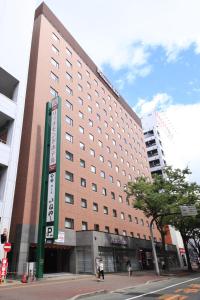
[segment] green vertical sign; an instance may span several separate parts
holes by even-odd
[[[40,203],[40,211],[38,231],[37,257],[36,262],[36,278],[43,278],[44,261],[44,251],[45,241],[53,243],[54,239],[58,238],[58,226],[59,204],[59,192],[60,170],[60,148],[61,126],[61,97],[56,97],[46,104],[45,132],[44,139],[43,161],[42,176],[41,190]],[[52,177],[54,181],[53,184],[53,191],[52,188]],[[53,234],[51,233],[49,228],[52,228]],[[50,174],[54,173],[53,176]]]

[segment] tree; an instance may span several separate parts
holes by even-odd
[[[133,196],[134,207],[143,211],[146,217],[151,218],[155,221],[157,227],[161,235],[162,245],[162,251],[164,258],[166,267],[168,270],[168,262],[165,244],[166,227],[164,226],[168,224],[166,221],[166,216],[171,212],[170,209],[172,199],[169,197],[168,188],[165,190],[166,186],[165,183],[165,179],[161,176],[156,175],[152,182],[147,178],[143,177],[139,177],[136,182],[129,182],[127,186],[127,195],[129,198]]]
[[[143,211],[146,216],[153,218],[161,235],[162,243],[162,249],[165,259],[166,267],[168,268],[167,254],[165,250],[165,236],[166,234],[165,225],[169,224],[172,225],[179,230],[182,236],[185,247],[188,264],[188,269],[191,270],[191,266],[189,258],[188,248],[187,250],[189,231],[194,229],[196,218],[190,217],[182,218],[180,211],[180,205],[199,205],[200,195],[200,187],[195,183],[189,183],[187,180],[187,176],[192,172],[187,168],[182,170],[178,169],[172,169],[172,167],[167,167],[162,171],[164,172],[163,176],[159,175],[154,176],[152,181],[144,177],[139,177],[136,182],[129,182],[127,185],[127,196],[133,198],[134,207]]]

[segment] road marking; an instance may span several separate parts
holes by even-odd
[[[195,278],[191,279],[175,284],[171,285],[167,287],[162,288],[157,290],[155,290],[151,292],[146,293],[136,296],[129,298],[123,299],[125,300],[129,300],[136,299],[149,295],[165,290],[179,285],[193,281],[198,280],[196,279],[200,279],[200,277]]]

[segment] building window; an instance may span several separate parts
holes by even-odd
[[[107,129],[108,125],[108,124],[105,120],[104,125]]]
[[[67,151],[66,150],[65,155],[66,159],[72,161],[73,161],[73,154],[71,152]]]
[[[143,238],[146,240],[147,239],[145,234],[144,233]]]
[[[98,141],[98,145],[102,148],[103,147],[103,143],[99,140]]]
[[[130,215],[128,215],[128,218],[129,222],[132,222],[132,216]]]
[[[53,44],[52,46],[52,51],[57,55],[59,55],[59,51]]]
[[[72,194],[66,193],[65,194],[65,203],[72,204],[74,204],[74,196]]]
[[[125,216],[123,212],[121,212],[121,219],[124,220],[125,220]]]
[[[66,73],[66,79],[70,81],[72,81],[72,77],[67,71]]]
[[[111,192],[111,199],[114,200],[115,200],[115,193],[113,192]]]
[[[59,63],[55,60],[52,58],[51,59],[51,63],[54,67],[58,69],[59,67]]]
[[[96,102],[96,107],[99,108],[99,106],[100,106],[98,102]]]
[[[108,207],[104,206],[103,209],[104,214],[108,215]]]
[[[106,148],[108,153],[111,153],[110,147],[107,146]]]
[[[84,128],[81,126],[79,126],[79,132],[82,134],[84,134]]]
[[[93,203],[93,211],[96,211],[97,213],[98,209],[98,204],[97,203]]]
[[[72,103],[67,100],[66,101],[66,107],[70,110],[72,111],[73,110],[73,106]]]
[[[66,115],[65,120],[68,125],[73,126],[73,121],[70,117]]]
[[[138,219],[139,218],[135,217],[135,223],[138,224]]]
[[[82,198],[81,201],[81,207],[83,208],[87,208],[87,200]]]
[[[102,162],[104,162],[104,157],[101,155],[99,155],[99,160]]]
[[[106,188],[102,188],[102,195],[106,196],[107,195],[107,191]]]
[[[137,233],[137,238],[141,239],[140,238],[140,234],[138,233]]]
[[[87,94],[88,101],[89,99],[91,102],[92,98],[90,94],[89,94]]]
[[[92,149],[90,149],[90,155],[94,157],[95,157],[95,151]]]
[[[141,219],[141,225],[144,226],[144,221],[145,220]]]
[[[81,68],[82,67],[82,63],[78,60],[77,61],[78,68],[79,66]]]
[[[108,161],[108,165],[111,169],[112,167],[112,162],[110,161]]]
[[[121,187],[121,183],[118,179],[117,181],[117,186],[120,187]]]
[[[94,141],[94,136],[91,134],[89,134],[89,139],[92,141]]]
[[[90,89],[91,89],[91,85],[88,81],[87,83],[87,87]]]
[[[81,150],[85,150],[85,144],[81,142],[79,143],[80,147]]]
[[[79,112],[79,117],[82,119],[84,119],[84,115],[80,110]]]
[[[81,106],[83,106],[83,99],[79,97],[78,96],[78,101]]]
[[[118,157],[117,153],[115,151],[113,155],[116,160]]]
[[[80,167],[85,168],[85,161],[82,159],[80,159]]]
[[[65,137],[67,138],[65,139],[71,143],[73,143],[73,136],[71,134],[67,133],[66,133]]]
[[[86,179],[82,178],[80,180],[80,184],[82,187],[86,187]]]
[[[117,213],[116,209],[113,209],[113,217],[117,217]]]
[[[66,87],[66,91],[69,95],[73,95],[73,93],[72,89],[67,86]]]
[[[113,176],[109,175],[109,180],[112,184],[113,182]]]
[[[54,41],[59,42],[59,39],[56,34],[52,33],[52,37]]]
[[[72,68],[72,64],[67,60],[66,61],[66,65],[68,68]]]
[[[116,165],[115,169],[118,174],[119,171],[119,167],[117,166]]]
[[[89,119],[88,123],[90,127],[93,127],[93,121]]]
[[[59,80],[58,76],[56,75],[52,72],[50,74],[51,79],[56,82],[60,81]]]
[[[122,175],[125,176],[126,176],[126,171],[124,170],[122,170]]]
[[[95,166],[91,166],[90,169],[92,173],[96,173],[96,167]]]
[[[92,191],[97,192],[97,184],[93,183],[92,184]]]
[[[134,233],[132,232],[130,232],[131,237],[134,237]]]
[[[102,129],[99,127],[98,126],[97,131],[99,134],[102,134]]]
[[[119,195],[118,199],[121,204],[123,201],[123,199],[121,195]]]
[[[94,224],[94,231],[99,231],[99,224]]]
[[[69,172],[70,171],[65,171],[65,179],[72,182],[74,181],[74,177],[73,173]]]
[[[101,118],[101,117],[98,113],[97,116],[97,120],[99,120],[100,122]]]
[[[58,96],[58,92],[54,89],[51,87],[50,88],[50,93],[53,97],[57,97]]]
[[[127,236],[127,231],[125,230],[123,230],[123,236]]]
[[[89,78],[90,76],[90,72],[86,70],[86,74]]]
[[[108,233],[110,232],[109,226],[105,226],[105,232]]]
[[[82,224],[82,230],[84,231],[88,230],[88,223],[83,221]]]
[[[105,136],[107,140],[109,140],[109,136],[106,132],[105,135]]]
[[[105,178],[105,172],[104,171],[100,171],[100,176],[101,178]]]
[[[92,107],[88,106],[88,112],[91,113],[92,113]]]
[[[78,89],[79,91],[83,91],[83,87],[79,84],[78,85]]]
[[[65,218],[65,228],[70,229],[74,229],[74,220],[70,218]]]
[[[79,71],[77,74],[77,75],[80,80],[82,80],[82,75]]]
[[[73,56],[72,55],[72,51],[68,48],[66,48],[66,52],[69,57]]]
[[[116,235],[119,235],[119,230],[116,228],[115,227],[114,232]]]

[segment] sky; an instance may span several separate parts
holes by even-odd
[[[174,151],[174,166],[176,166],[176,154],[182,161],[182,167],[188,166],[192,172],[190,179],[200,184],[200,135],[198,134],[200,114],[200,17],[200,0],[88,0],[45,0],[46,4],[49,6],[86,52],[103,72],[122,96],[140,117],[155,110],[163,112],[170,127],[176,143]]]

